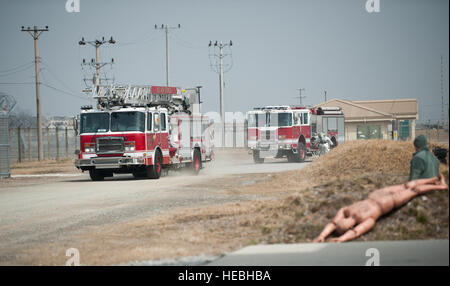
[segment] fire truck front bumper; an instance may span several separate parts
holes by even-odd
[[[265,150],[263,151],[270,150],[290,150],[297,147],[297,144],[293,144],[284,142],[279,142],[266,144],[259,142],[258,143],[252,146],[249,146],[249,149],[252,150]]]
[[[145,158],[119,157],[94,157],[96,158],[82,159],[77,159],[75,163],[75,167],[83,169],[93,167],[97,169],[117,169],[122,167],[131,166],[137,166],[145,164]]]

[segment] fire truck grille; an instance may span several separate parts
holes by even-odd
[[[123,153],[124,151],[124,141],[122,137],[101,137],[96,139],[96,153],[99,154],[110,154]]]

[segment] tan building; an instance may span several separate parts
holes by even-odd
[[[345,134],[346,140],[367,139],[372,139],[374,138],[408,140],[415,138],[415,120],[418,120],[418,104],[417,99],[376,100],[366,101],[352,101],[341,99],[331,99],[314,107],[341,107],[343,111],[345,120]]]

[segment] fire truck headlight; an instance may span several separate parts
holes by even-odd
[[[85,143],[84,146],[84,152],[89,153],[94,153],[95,151],[95,144],[93,143]]]
[[[133,141],[128,141],[130,142],[125,142],[125,147],[124,149],[126,152],[135,151],[135,142]]]
[[[286,137],[285,135],[279,135],[278,138],[279,140],[283,140],[287,138]]]

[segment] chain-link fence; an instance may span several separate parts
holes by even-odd
[[[37,128],[27,127],[9,127],[5,126],[3,130],[2,137],[5,142],[5,147],[1,147],[2,153],[1,158],[5,160],[9,157],[11,163],[17,163],[38,160],[38,151]],[[77,136],[73,127],[59,126],[61,127],[42,127],[42,140],[44,159],[57,160],[68,158],[74,158],[74,151],[79,148],[79,136]],[[246,132],[246,123],[236,122],[225,124],[225,148],[243,148],[247,147]],[[222,147],[221,124],[215,124],[214,129],[214,145],[219,148]],[[6,124],[4,119],[3,124]],[[9,165],[6,167],[9,169]]]
[[[448,125],[444,126],[442,126],[442,125],[439,121],[435,122],[428,121],[427,123],[418,124],[415,130],[416,136],[422,134],[426,136],[429,142],[430,141],[431,141],[443,143],[448,143],[449,141],[449,132]]]
[[[42,128],[42,144],[44,159],[57,160],[68,158],[73,158],[75,150],[78,149],[78,140],[75,131],[72,127],[59,126],[61,127],[46,127]],[[38,149],[37,128],[25,127],[16,127],[8,129],[9,137],[10,153],[9,155],[12,163],[18,163],[28,161],[38,160]]]
[[[9,145],[8,134],[8,117],[3,115],[0,115],[0,177],[9,177],[10,175]]]

